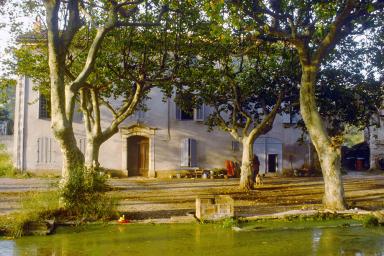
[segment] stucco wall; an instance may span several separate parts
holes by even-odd
[[[241,147],[239,152],[232,152],[232,137],[227,133],[216,130],[208,132],[207,127],[201,122],[191,120],[185,121],[176,120],[176,106],[172,100],[164,101],[160,90],[154,89],[150,94],[151,99],[147,101],[148,109],[143,118],[139,120],[134,116],[127,119],[120,127],[130,127],[138,123],[142,126],[153,130],[154,134],[150,141],[152,149],[153,170],[158,171],[176,169],[180,169],[181,141],[186,138],[194,138],[197,143],[197,166],[204,168],[222,168],[226,159],[241,161]],[[50,120],[39,119],[38,92],[32,90],[33,84],[27,80],[20,80],[19,89],[27,88],[26,92],[17,95],[25,97],[25,108],[19,106],[20,111],[24,109],[24,113],[17,113],[19,120],[24,120],[23,126],[18,123],[18,128],[23,127],[23,133],[15,141],[23,150],[23,168],[31,171],[42,172],[54,170],[60,172],[62,161],[60,149],[53,137],[50,127]],[[265,137],[278,139],[281,143],[279,171],[285,168],[290,168],[291,163],[288,159],[293,160],[294,168],[300,167],[304,162],[307,156],[305,145],[301,146],[297,144],[297,139],[301,133],[298,129],[290,128],[285,129],[280,116],[275,121],[274,127]],[[100,155],[100,162],[103,167],[121,170],[126,164],[126,156],[124,150],[126,138],[119,132],[101,146]],[[85,135],[83,125],[79,120],[73,124],[75,134],[81,149],[85,150]],[[102,108],[102,126],[106,127],[112,118],[108,110]],[[47,147],[50,153],[49,157],[37,151],[43,140],[45,151]],[[17,104],[22,104],[23,100],[17,99]],[[288,156],[288,154],[296,153],[294,158]],[[266,139],[260,138],[258,142]]]
[[[369,131],[369,135],[370,157],[370,167],[373,168],[378,168],[377,163],[378,159],[380,159],[384,158],[384,117],[381,117],[381,126],[379,127],[370,127]]]

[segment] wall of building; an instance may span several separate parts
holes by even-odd
[[[196,151],[197,155],[196,162],[197,167],[206,168],[223,168],[225,160],[241,161],[241,148],[237,151],[233,151],[232,146],[233,139],[229,134],[216,129],[210,132],[202,121],[186,120],[176,120],[176,105],[171,99],[164,101],[160,90],[154,88],[149,95],[151,99],[147,101],[148,109],[142,116],[133,115],[120,125],[121,129],[138,125],[152,130],[154,134],[150,137],[152,167],[154,171],[158,172],[177,169],[181,169],[181,144],[184,139],[189,138],[196,140]],[[62,161],[60,149],[53,137],[50,127],[50,119],[39,119],[39,93],[31,89],[33,85],[29,79],[21,79],[18,84],[16,104],[15,129],[19,130],[15,138],[15,162],[23,169],[39,172],[53,171],[60,172]],[[296,142],[302,132],[292,127],[285,128],[281,117],[277,117],[273,129],[255,143],[255,150],[260,158],[265,158],[265,154],[274,150],[279,154],[279,171],[292,166],[297,169],[306,161],[307,157],[306,145],[300,145]],[[127,137],[120,131],[101,146],[99,159],[102,166],[106,168],[125,171],[127,158],[125,149]],[[85,134],[81,118],[75,118],[73,126],[80,150],[85,151]],[[106,127],[112,119],[111,113],[106,109],[102,109],[102,127]],[[260,145],[266,142],[280,142],[276,144],[267,144],[268,151],[261,152]],[[208,110],[205,115],[209,115]],[[261,167],[265,169],[266,165]]]
[[[379,127],[370,127],[368,133],[369,142],[370,150],[370,167],[373,168],[378,168],[378,160],[380,159],[384,159],[384,116],[382,116],[378,118],[380,118],[380,122],[381,126]]]

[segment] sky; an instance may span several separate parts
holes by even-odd
[[[4,27],[0,26],[0,76],[3,75],[4,71],[4,67],[1,62],[5,59],[9,58],[11,56],[6,51],[7,48],[12,45],[15,45],[14,39],[12,38],[11,31],[10,32],[11,27],[9,21],[9,17],[6,15],[0,15],[0,24],[5,24],[5,26]],[[23,17],[17,20],[24,22],[22,24],[22,30],[27,32],[28,28],[30,28],[33,23],[34,19],[31,17]]]

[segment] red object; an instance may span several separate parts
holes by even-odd
[[[232,177],[234,176],[235,166],[233,161],[229,160],[225,160],[225,167],[227,170],[227,175],[228,177]]]
[[[360,171],[363,170],[363,159],[361,159],[357,158],[355,162],[355,169],[356,171]]]
[[[125,220],[118,220],[118,223],[122,224],[129,223],[129,220],[123,219]]]

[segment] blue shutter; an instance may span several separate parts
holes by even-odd
[[[176,105],[175,104],[176,114],[176,120],[181,120],[181,109]]]
[[[291,122],[293,124],[297,124],[298,122],[301,118],[300,114],[296,113],[294,113],[293,115],[292,113]]]
[[[291,114],[288,112],[283,112],[288,110],[284,109],[286,108],[286,104],[287,103],[283,102],[281,104],[282,113],[281,111],[282,121],[282,123],[285,124],[290,124],[291,122]]]
[[[181,141],[181,166],[184,167],[196,167],[197,165],[197,144],[196,140],[190,138],[186,138]]]
[[[198,106],[194,109],[194,120],[197,121],[204,121],[204,104],[202,104]]]
[[[189,165],[189,140],[187,139],[183,139],[181,142],[181,148],[180,146],[181,156],[181,164],[179,164],[183,167],[188,167]]]
[[[197,167],[197,143],[195,139],[189,139],[189,149],[190,167]]]

